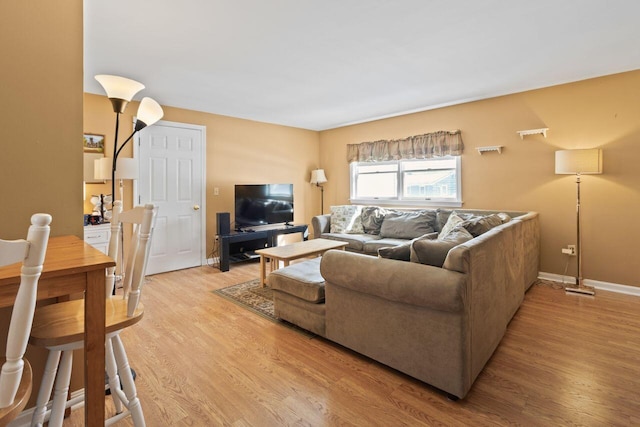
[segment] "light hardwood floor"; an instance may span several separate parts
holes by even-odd
[[[578,295],[566,295],[563,290],[534,285],[512,321],[504,339],[464,400],[452,402],[439,392],[424,384],[323,339],[306,335],[258,316],[212,293],[216,289],[259,277],[258,263],[234,265],[225,274],[210,266],[151,276],[144,290],[145,319],[122,334],[130,359],[138,374],[137,385],[148,426],[309,426],[532,425],[536,426],[565,425],[640,425],[640,298],[600,291],[595,298]],[[82,425],[82,411],[75,411],[65,425]],[[131,425],[130,419],[117,425]]]

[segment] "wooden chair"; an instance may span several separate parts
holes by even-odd
[[[29,362],[23,358],[32,324],[37,296],[38,281],[42,271],[50,230],[51,216],[47,214],[36,214],[31,217],[31,223],[26,240],[0,240],[0,267],[16,263],[22,261],[21,280],[11,316],[6,347],[6,360],[0,360],[2,367],[0,374],[0,425],[4,426],[20,414],[26,405],[32,391],[32,371]]]
[[[121,228],[120,224],[133,224],[133,231],[128,250],[124,251],[123,295],[112,295],[112,290],[115,285],[115,267],[106,270],[106,357],[105,364],[109,381],[109,386],[117,413],[104,424],[109,425],[131,414],[135,427],[146,425],[127,357],[119,335],[122,330],[140,321],[145,311],[140,299],[150,247],[150,242],[155,213],[154,206],[150,204],[121,213],[121,202],[115,202],[113,211],[109,255],[118,261],[118,256]],[[84,320],[84,300],[73,300],[39,308],[36,312],[30,340],[31,344],[48,348],[49,353],[32,420],[32,426],[41,426],[48,418],[50,427],[62,425],[65,409],[85,400],[82,395],[67,400],[69,388],[73,350],[83,348]],[[53,390],[53,398],[51,409],[46,406]]]

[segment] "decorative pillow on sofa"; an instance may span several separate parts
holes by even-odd
[[[396,211],[387,213],[385,216],[381,226],[380,235],[384,238],[412,239],[435,231],[433,227],[436,217],[436,211],[412,211],[402,212]]]
[[[462,223],[463,219],[459,217],[455,211],[449,215],[446,223],[442,227],[440,233],[439,238],[445,238],[454,228]]]
[[[437,239],[438,233],[434,232],[423,235],[418,238],[404,244],[396,246],[379,248],[378,251],[378,255],[380,258],[384,258],[405,261],[410,261],[411,249],[411,245],[415,240],[422,239]]]
[[[511,216],[506,213],[498,213],[497,215],[499,216],[502,221],[503,224],[511,221],[512,220]]]
[[[416,239],[412,242],[411,247],[410,261],[434,266],[438,267],[442,267],[450,249],[473,238],[473,237],[467,230],[460,226],[458,226],[451,231],[446,237],[433,240],[431,239]]]
[[[380,234],[381,225],[387,212],[384,208],[373,206],[367,206],[362,208],[361,216],[361,220],[363,227],[364,232],[368,234],[372,234],[376,235]]]
[[[482,234],[499,225],[503,224],[503,220],[499,214],[492,214],[484,216],[475,216],[471,218],[464,220],[461,225],[473,236],[476,237]]]
[[[363,233],[361,218],[361,212],[362,206],[354,205],[344,205],[340,206],[331,206],[331,216],[330,233],[347,233],[358,234]]]

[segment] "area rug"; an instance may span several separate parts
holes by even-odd
[[[254,312],[272,320],[277,321],[274,315],[273,301],[272,296],[272,289],[265,287],[260,287],[260,279],[255,279],[250,281],[238,284],[212,291],[214,293]]]

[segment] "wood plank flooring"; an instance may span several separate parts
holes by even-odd
[[[148,426],[400,426],[463,425],[486,426],[517,425],[533,426],[568,425],[640,425],[640,298],[601,291],[595,296],[567,295],[564,291],[536,285],[527,293],[525,301],[513,319],[501,344],[465,399],[454,403],[429,386],[323,339],[309,336],[263,318],[213,294],[212,290],[259,277],[258,263],[234,265],[225,274],[210,266],[151,276],[144,290],[145,319],[122,334],[129,357],[138,374],[137,385]],[[82,410],[74,412],[65,425],[82,425]],[[130,420],[123,420],[118,426],[132,425]]]

